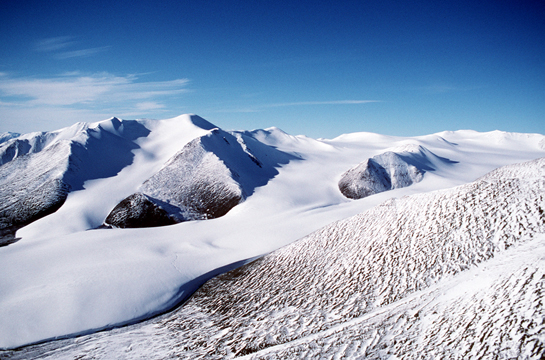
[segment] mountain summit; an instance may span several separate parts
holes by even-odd
[[[138,227],[166,225],[184,221],[216,218],[222,216],[253,193],[256,187],[263,186],[279,172],[275,169],[296,157],[278,150],[242,133],[230,133],[216,128],[188,143],[177,153],[155,174],[143,183],[139,192],[131,195],[118,204],[106,218],[105,224],[120,227]]]

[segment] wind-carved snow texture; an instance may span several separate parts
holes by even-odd
[[[139,137],[146,136],[150,131],[136,121],[122,121],[116,118],[112,118],[93,127],[85,123],[79,123],[69,128],[54,132],[34,133],[8,140],[0,145],[0,198],[4,199],[0,207],[0,239],[0,245],[12,238],[17,229],[57,210],[64,202],[69,192],[82,189],[85,181],[112,176],[131,163],[134,155],[132,151],[139,147],[133,141]]]
[[[285,344],[277,345],[249,355],[250,359],[304,359],[324,358],[379,359],[543,359],[544,351],[543,290],[545,286],[545,236],[541,234],[534,239],[513,247],[474,269],[457,275],[425,290],[414,293],[402,300],[331,328]]]
[[[253,193],[256,187],[262,186],[278,174],[277,167],[288,162],[295,157],[264,144],[242,133],[230,133],[217,128],[212,130],[206,135],[195,139],[184,146],[182,150],[171,158],[160,171],[144,182],[138,194],[131,195],[115,207],[105,220],[105,224],[117,227],[136,227],[157,226],[190,220],[195,220],[216,218],[224,215],[231,209]],[[149,209],[153,207],[155,211],[149,211],[142,209],[128,209],[135,206]],[[141,199],[135,202],[134,198]]]
[[[323,355],[378,358],[524,358],[541,359],[545,352],[545,323],[543,319],[545,220],[545,158],[501,168],[472,183],[455,188],[390,200],[359,215],[332,224],[296,242],[246,265],[214,278],[201,287],[182,308],[140,325],[89,335],[78,340],[71,339],[34,346],[3,354],[15,358],[27,356],[49,358],[131,358],[135,356],[150,358],[221,358],[248,355],[258,358],[315,358]],[[488,275],[490,281],[475,283],[478,274]]]
[[[341,192],[344,196],[353,199],[360,199],[378,193],[393,189],[406,187],[422,180],[425,172],[435,170],[433,163],[430,159],[434,159],[447,163],[454,163],[451,160],[439,157],[427,149],[422,146],[407,146],[398,153],[391,151],[386,152],[368,159],[357,166],[347,171],[342,175],[338,185]]]

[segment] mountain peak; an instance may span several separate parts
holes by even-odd
[[[190,120],[194,125],[199,127],[205,130],[211,130],[218,127],[203,118],[199,116],[194,114],[190,114],[189,116]]]

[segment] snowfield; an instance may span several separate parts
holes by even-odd
[[[115,329],[0,353],[1,358],[113,358],[224,357],[234,355],[281,358],[315,357],[321,354],[380,357],[386,356],[419,357],[423,351],[431,357],[479,357],[481,353],[520,357],[543,355],[543,312],[539,290],[543,287],[544,201],[545,163],[541,160],[505,168],[481,177],[499,167],[545,157],[544,135],[460,131],[405,138],[366,133],[347,134],[331,140],[292,136],[277,129],[227,132],[194,115],[184,115],[173,119],[130,123],[139,132],[123,135],[124,121],[113,119],[80,127],[62,140],[74,141],[91,130],[105,148],[99,153],[93,142],[81,141],[85,156],[96,160],[83,161],[71,174],[82,186],[73,186],[59,210],[16,231],[20,241],[0,248],[0,348],[11,349],[36,342],[111,328]],[[230,154],[218,142],[210,149],[227,167],[214,160],[212,168],[237,179],[232,170],[237,170],[242,201],[223,216],[214,219],[188,221],[169,226],[133,229],[97,229],[116,205],[129,196],[146,189],[146,181],[167,168],[171,161],[189,142],[215,133],[241,148]],[[389,151],[402,153],[408,149],[427,149],[419,154],[435,154],[419,161],[428,163],[422,181],[357,200],[346,199],[337,186],[343,174],[368,159]],[[102,164],[107,157],[94,158],[120,146],[117,137],[129,142],[131,159],[99,178],[97,168],[86,168],[86,164]],[[239,153],[268,166],[263,176],[241,173]],[[182,308],[151,318],[176,307],[208,279],[272,251],[269,255],[207,282]],[[486,281],[462,291],[481,269]],[[43,150],[20,155],[29,162]],[[21,137],[0,143],[1,151]],[[120,328],[116,327],[147,319],[151,320]],[[439,340],[449,345],[434,349]],[[487,340],[471,346],[477,337]],[[510,264],[502,268],[501,258]]]
[[[381,358],[393,356],[401,358],[527,358],[540,359],[545,353],[545,328],[542,290],[545,283],[545,158],[534,161],[499,169],[473,183],[450,189],[390,200],[359,215],[331,224],[294,243],[241,267],[216,277],[205,284],[179,309],[142,324],[29,348],[9,355],[14,357],[73,358],[83,359],[104,358],[226,358],[245,355],[251,358],[277,358],[356,357]]]

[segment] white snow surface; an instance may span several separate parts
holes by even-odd
[[[142,323],[72,339],[56,341],[4,353],[9,359],[41,358],[46,359],[168,359],[219,359],[243,356],[260,359],[339,358],[403,359],[436,358],[463,359],[471,358],[542,359],[545,354],[545,324],[543,320],[543,298],[545,250],[545,157],[534,161],[502,168],[472,183],[453,188],[391,200],[353,217],[333,223],[296,242],[230,272],[220,275],[206,283],[180,308]]]
[[[91,230],[101,224],[114,206],[127,196],[137,191],[143,182],[157,172],[187,143],[210,132],[211,124],[193,115],[184,115],[172,119],[139,121],[150,131],[149,135],[133,140],[137,145],[132,162],[115,175],[85,181],[83,188],[69,193],[67,200],[58,211],[19,230],[20,241],[0,249],[0,348],[12,348],[57,337],[84,333],[147,318],[171,308],[196,288],[195,279],[228,264],[257,257],[289,244],[330,223],[365,211],[391,198],[443,189],[471,182],[498,167],[545,156],[544,135],[495,132],[456,131],[409,138],[365,133],[348,134],[327,141],[289,135],[276,128],[230,133],[237,137],[245,135],[297,158],[278,168],[279,173],[224,216],[213,220],[193,221],[159,228]],[[421,182],[354,201],[345,198],[337,188],[341,174],[367,159],[390,149],[422,146],[439,156],[457,163],[438,162],[435,171],[429,171]],[[73,139],[82,128],[100,129],[115,133],[118,122],[110,120],[94,124],[77,124],[72,127],[44,135],[44,143],[51,143],[52,139]],[[23,138],[33,138],[27,134],[1,144]]]

